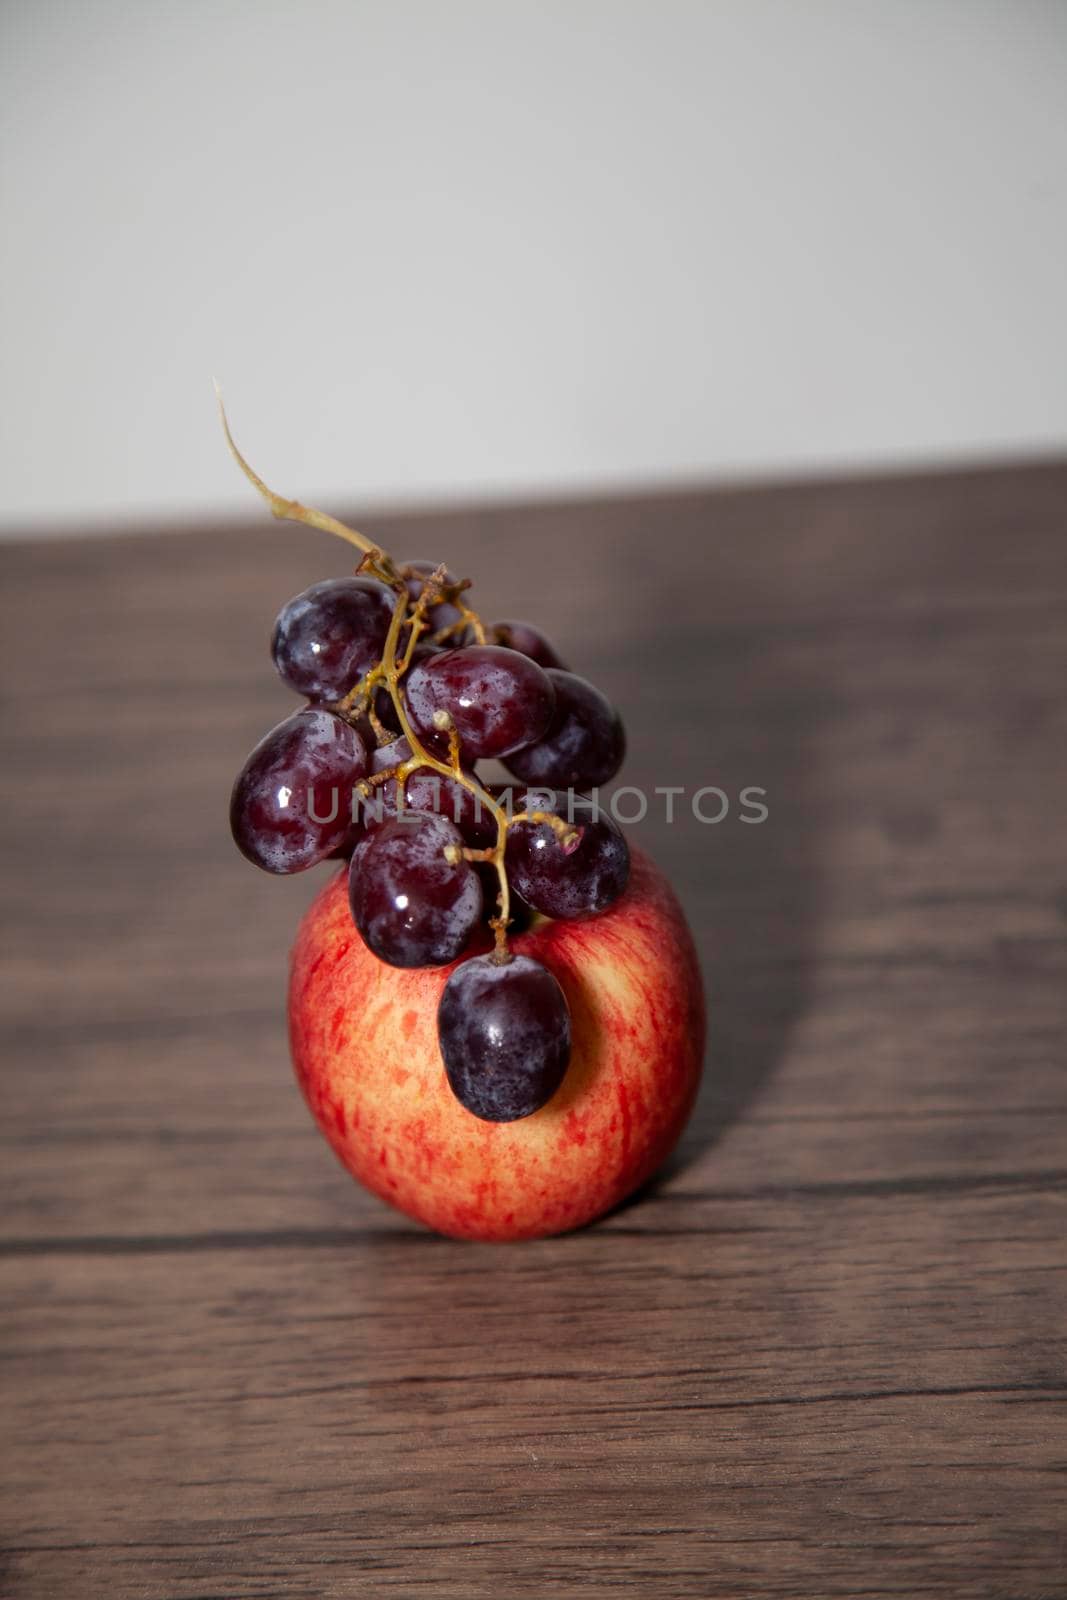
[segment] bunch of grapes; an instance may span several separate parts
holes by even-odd
[[[573,797],[616,776],[626,743],[618,712],[593,685],[568,670],[544,634],[526,622],[485,625],[465,599],[468,585],[429,561],[396,562],[361,536],[325,515],[273,495],[240,457],[227,430],[237,461],[277,514],[332,530],[364,550],[356,575],[317,583],[283,606],[272,633],[273,661],[284,682],[307,703],[267,734],[249,756],[234,785],[230,815],[234,839],[246,858],[270,873],[298,873],[327,858],[349,857],[349,899],[354,925],[379,960],[400,967],[441,966],[463,958],[445,985],[438,1011],[438,1035],[447,1080],[461,1104],[482,1120],[508,1122],[536,1112],[557,1091],[570,1061],[571,1021],[563,990],[545,966],[508,948],[508,926],[534,913],[551,918],[587,918],[606,910],[625,890],[629,869],[628,847],[613,821],[599,812],[577,819]],[[482,782],[476,763],[500,759],[519,782],[515,793]]]

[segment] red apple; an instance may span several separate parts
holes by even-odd
[[[448,1086],[437,1042],[436,1017],[441,991],[454,967],[401,969],[384,965],[367,949],[351,921],[343,871],[327,884],[306,913],[293,951],[289,1003],[291,1049],[298,1080],[319,1126],[345,1166],[366,1187],[416,1220],[453,1237],[500,1241],[544,1236],[579,1227],[614,1207],[653,1173],[674,1146],[686,1122],[699,1084],[704,1048],[704,1007],[698,963],[685,919],[665,877],[649,859],[634,849],[630,887],[612,909],[588,921],[542,921],[510,940],[513,951],[533,956],[555,974],[567,996],[572,1018],[573,1052],[564,1083],[544,1109],[514,1123],[485,1123],[463,1108]]]

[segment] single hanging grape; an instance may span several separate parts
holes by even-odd
[[[570,1060],[571,1030],[569,1009],[559,982],[543,965],[529,957],[517,956],[500,965],[490,956],[477,956],[457,967],[445,986],[438,1008],[438,1038],[449,1084],[460,1103],[475,1116],[490,1122],[511,1122],[532,1114],[545,1105],[559,1088]]]

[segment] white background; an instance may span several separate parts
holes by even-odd
[[[1067,3],[1031,0],[737,0],[737,4],[562,0],[371,4],[3,0],[0,524],[9,530],[253,506],[218,437],[210,379],[222,378],[238,439],[282,491],[336,505],[697,478],[1062,449],[1067,445]]]

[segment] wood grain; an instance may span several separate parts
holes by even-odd
[[[711,1004],[707,1086],[680,1153],[656,1185],[595,1229],[513,1249],[430,1238],[355,1189],[314,1131],[291,1081],[282,1026],[286,948],[317,879],[267,880],[237,858],[226,830],[227,788],[247,748],[289,705],[265,655],[270,619],[288,594],[347,563],[327,537],[267,524],[4,547],[4,998],[0,1594],[13,1597],[377,1596],[954,1597],[1043,1600],[1067,1594],[1067,1204],[1067,704],[1067,464],[1019,469],[376,519],[367,529],[402,557],[431,556],[473,575],[487,615],[529,615],[624,706],[632,741],[627,783],[767,788],[766,824],[645,821],[635,834],[672,874],[698,937]]]

